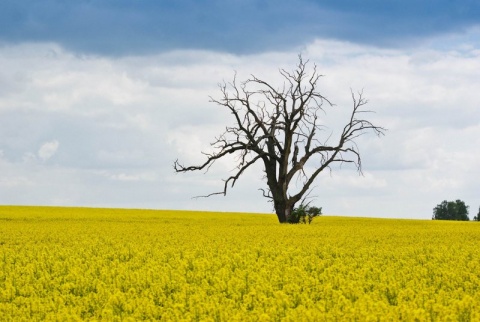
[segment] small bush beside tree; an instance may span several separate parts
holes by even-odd
[[[322,213],[322,208],[301,204],[298,208],[294,208],[291,214],[289,219],[289,223],[295,224],[300,223],[307,224],[305,223],[311,224],[311,223],[315,217],[320,216]]]
[[[468,210],[469,206],[466,206],[463,201],[457,199],[456,201],[449,201],[445,200],[440,204],[436,206],[433,210],[433,220],[451,220],[468,221],[469,219],[468,214]]]

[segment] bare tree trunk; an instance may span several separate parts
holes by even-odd
[[[280,209],[276,210],[277,217],[279,221],[279,223],[287,223],[286,215],[285,213],[285,209],[283,208],[284,209]]]
[[[288,205],[287,202],[283,201],[275,201],[274,204],[275,212],[276,212],[279,223],[289,223],[289,220],[293,209],[293,205]]]

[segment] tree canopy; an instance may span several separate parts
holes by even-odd
[[[453,220],[468,221],[469,219],[468,214],[468,210],[469,206],[465,205],[463,201],[457,199],[456,201],[449,201],[445,200],[441,203],[436,206],[433,210],[433,220]]]

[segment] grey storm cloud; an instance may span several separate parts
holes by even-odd
[[[311,0],[291,1],[220,1],[216,0],[196,1],[191,0],[163,1],[148,0],[144,1],[123,0],[115,1],[5,0],[0,3],[0,42],[55,42],[77,52],[102,54],[117,56],[183,49],[206,49],[241,54],[256,53],[281,49],[287,47],[300,47],[318,37],[380,46],[399,47],[415,45],[423,39],[443,34],[458,33],[480,24],[480,1],[418,1],[414,0],[396,1],[367,0],[363,1],[329,0],[315,1]]]

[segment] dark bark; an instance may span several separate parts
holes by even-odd
[[[282,198],[276,198],[278,199],[274,199],[274,206],[275,212],[279,221],[279,223],[288,223],[290,218],[290,216],[293,210],[294,205],[290,203]]]
[[[203,164],[196,166],[183,166],[176,160],[174,166],[175,172],[183,172],[207,169],[217,160],[232,153],[238,154],[237,172],[225,180],[223,190],[205,196],[220,194],[225,195],[229,186],[233,187],[235,183],[245,170],[258,161],[263,163],[268,190],[261,189],[264,196],[272,201],[280,223],[287,222],[295,204],[304,198],[318,175],[335,163],[353,163],[361,174],[361,159],[355,139],[369,131],[381,136],[386,129],[374,125],[369,121],[361,117],[368,111],[361,109],[367,102],[360,92],[357,96],[352,93],[353,109],[335,144],[329,144],[331,133],[324,138],[319,135],[325,132],[326,127],[320,123],[320,118],[324,112],[324,106],[331,107],[331,102],[316,90],[318,82],[322,75],[318,74],[315,64],[309,74],[306,69],[307,64],[300,56],[297,69],[291,73],[280,69],[284,82],[283,87],[277,88],[254,76],[242,83],[238,84],[235,77],[232,83],[219,85],[223,97],[211,101],[229,110],[235,121],[234,125],[227,128],[212,144],[215,152],[206,155],[207,159]],[[301,182],[300,189],[291,195],[288,190],[294,178]],[[306,172],[306,164],[314,165],[312,172]]]

